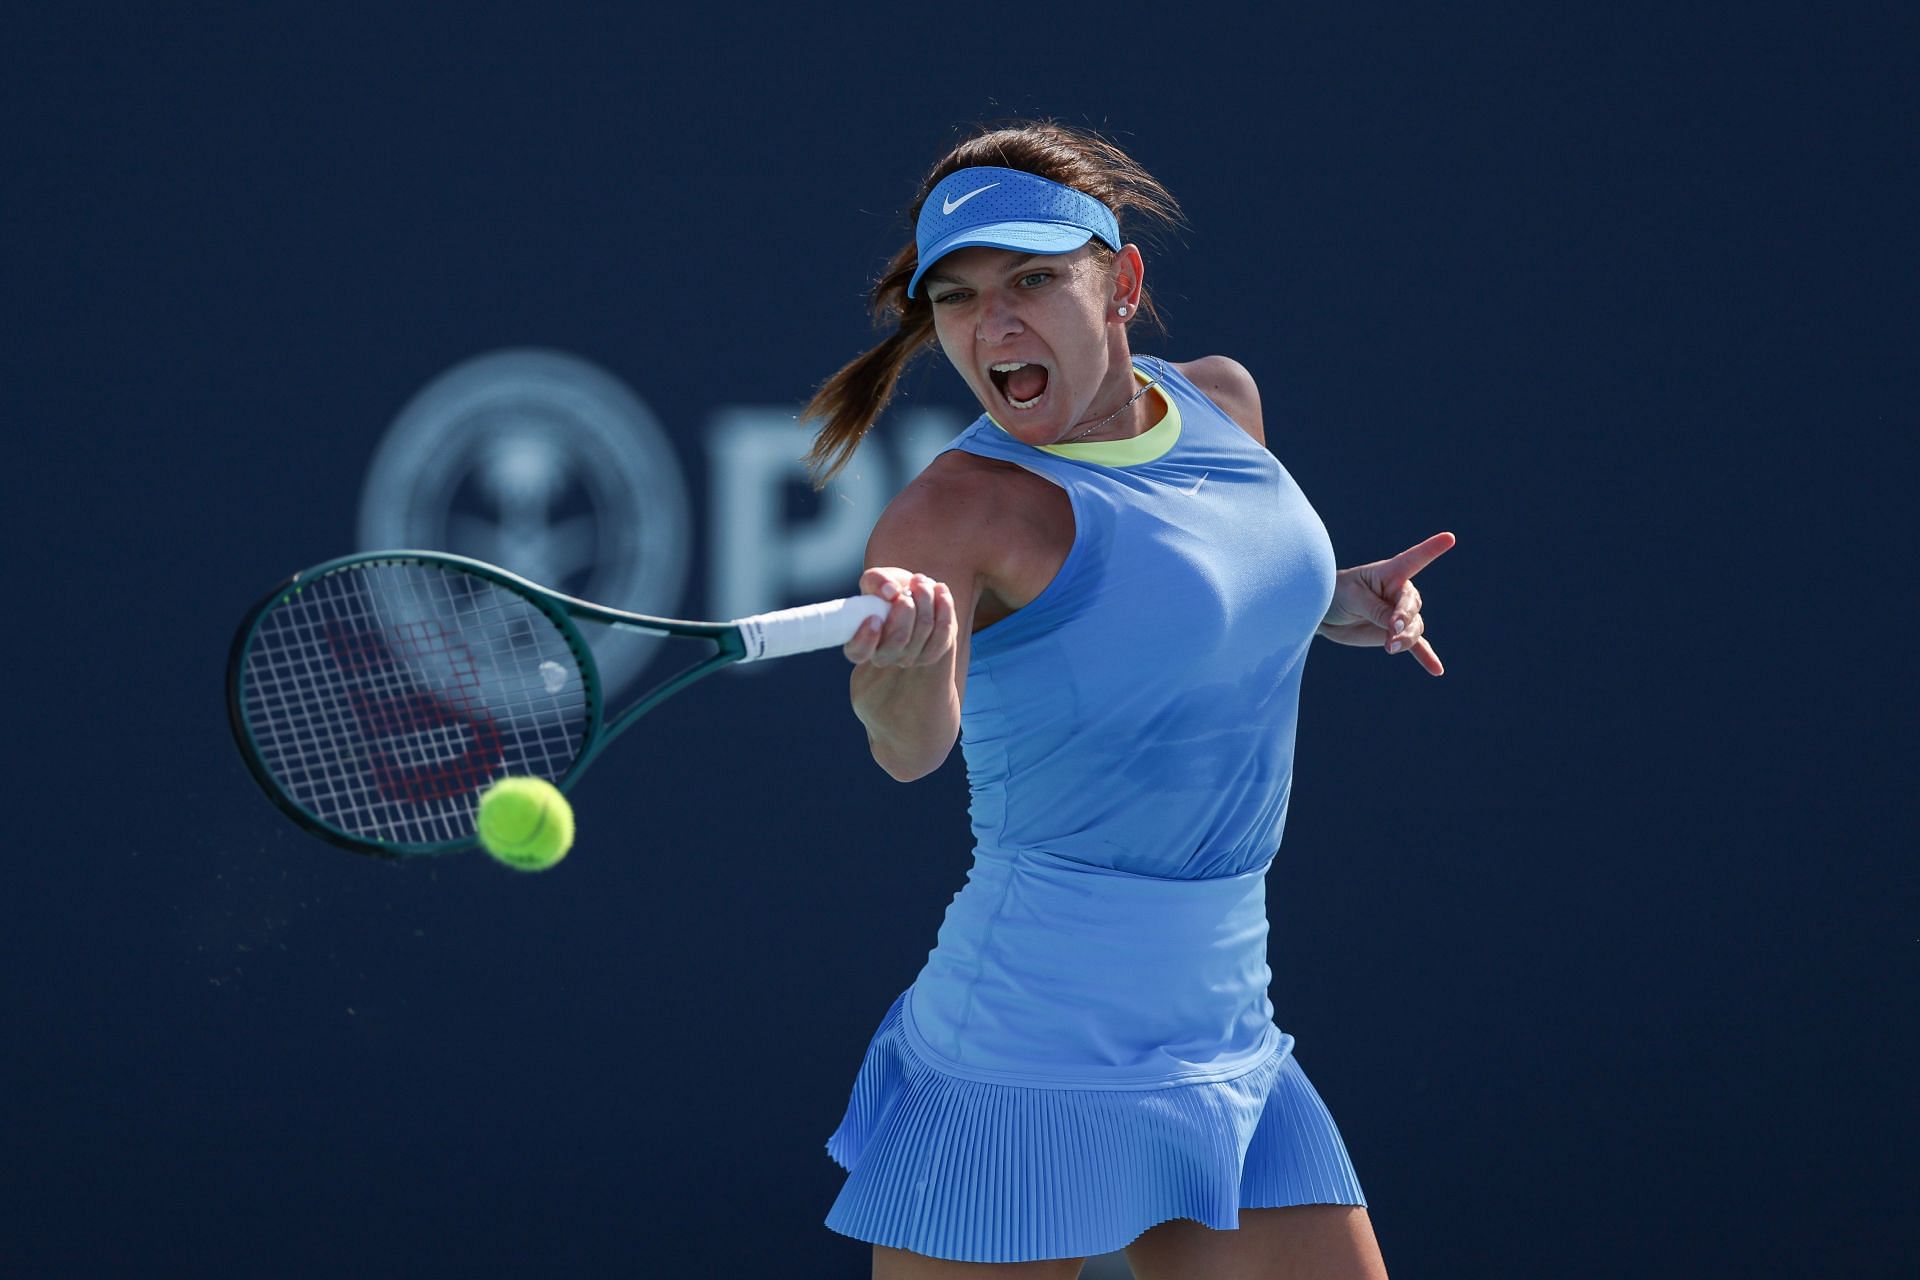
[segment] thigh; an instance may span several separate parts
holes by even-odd
[[[873,1249],[872,1280],[1076,1280],[1086,1259],[1064,1259],[1011,1263],[976,1263],[938,1259],[883,1245],[875,1245]]]
[[[1201,1275],[1216,1280],[1384,1280],[1386,1272],[1365,1207],[1325,1204],[1240,1210],[1238,1230],[1215,1230],[1189,1219],[1176,1219],[1158,1225],[1139,1236],[1125,1251],[1138,1280],[1180,1280]]]

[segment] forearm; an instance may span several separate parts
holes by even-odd
[[[944,762],[958,736],[960,709],[954,686],[950,661],[914,667],[894,667],[860,663],[851,673],[850,688],[853,710],[866,728],[871,752],[876,762],[898,781],[911,781],[931,772]]]

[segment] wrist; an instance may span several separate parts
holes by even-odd
[[[874,759],[893,776],[905,781],[931,771],[942,762],[958,735],[959,716],[949,663],[910,667],[875,667],[864,662],[853,669],[850,692],[852,709],[865,728]]]

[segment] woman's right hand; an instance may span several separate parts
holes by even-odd
[[[866,621],[842,649],[848,659],[855,664],[867,663],[875,667],[910,667],[930,665],[944,661],[956,645],[958,633],[955,608],[950,587],[928,576],[895,567],[875,567],[864,570],[859,583],[862,594],[877,596],[891,603],[886,616]]]

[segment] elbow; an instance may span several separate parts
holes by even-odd
[[[933,771],[931,767],[917,767],[913,765],[898,763],[875,757],[881,768],[896,782],[907,783],[915,781]]]
[[[951,740],[937,750],[923,749],[916,751],[904,749],[898,744],[886,744],[870,739],[870,748],[873,758],[880,768],[896,781],[903,783],[913,782],[936,771],[944,762],[951,749]]]

